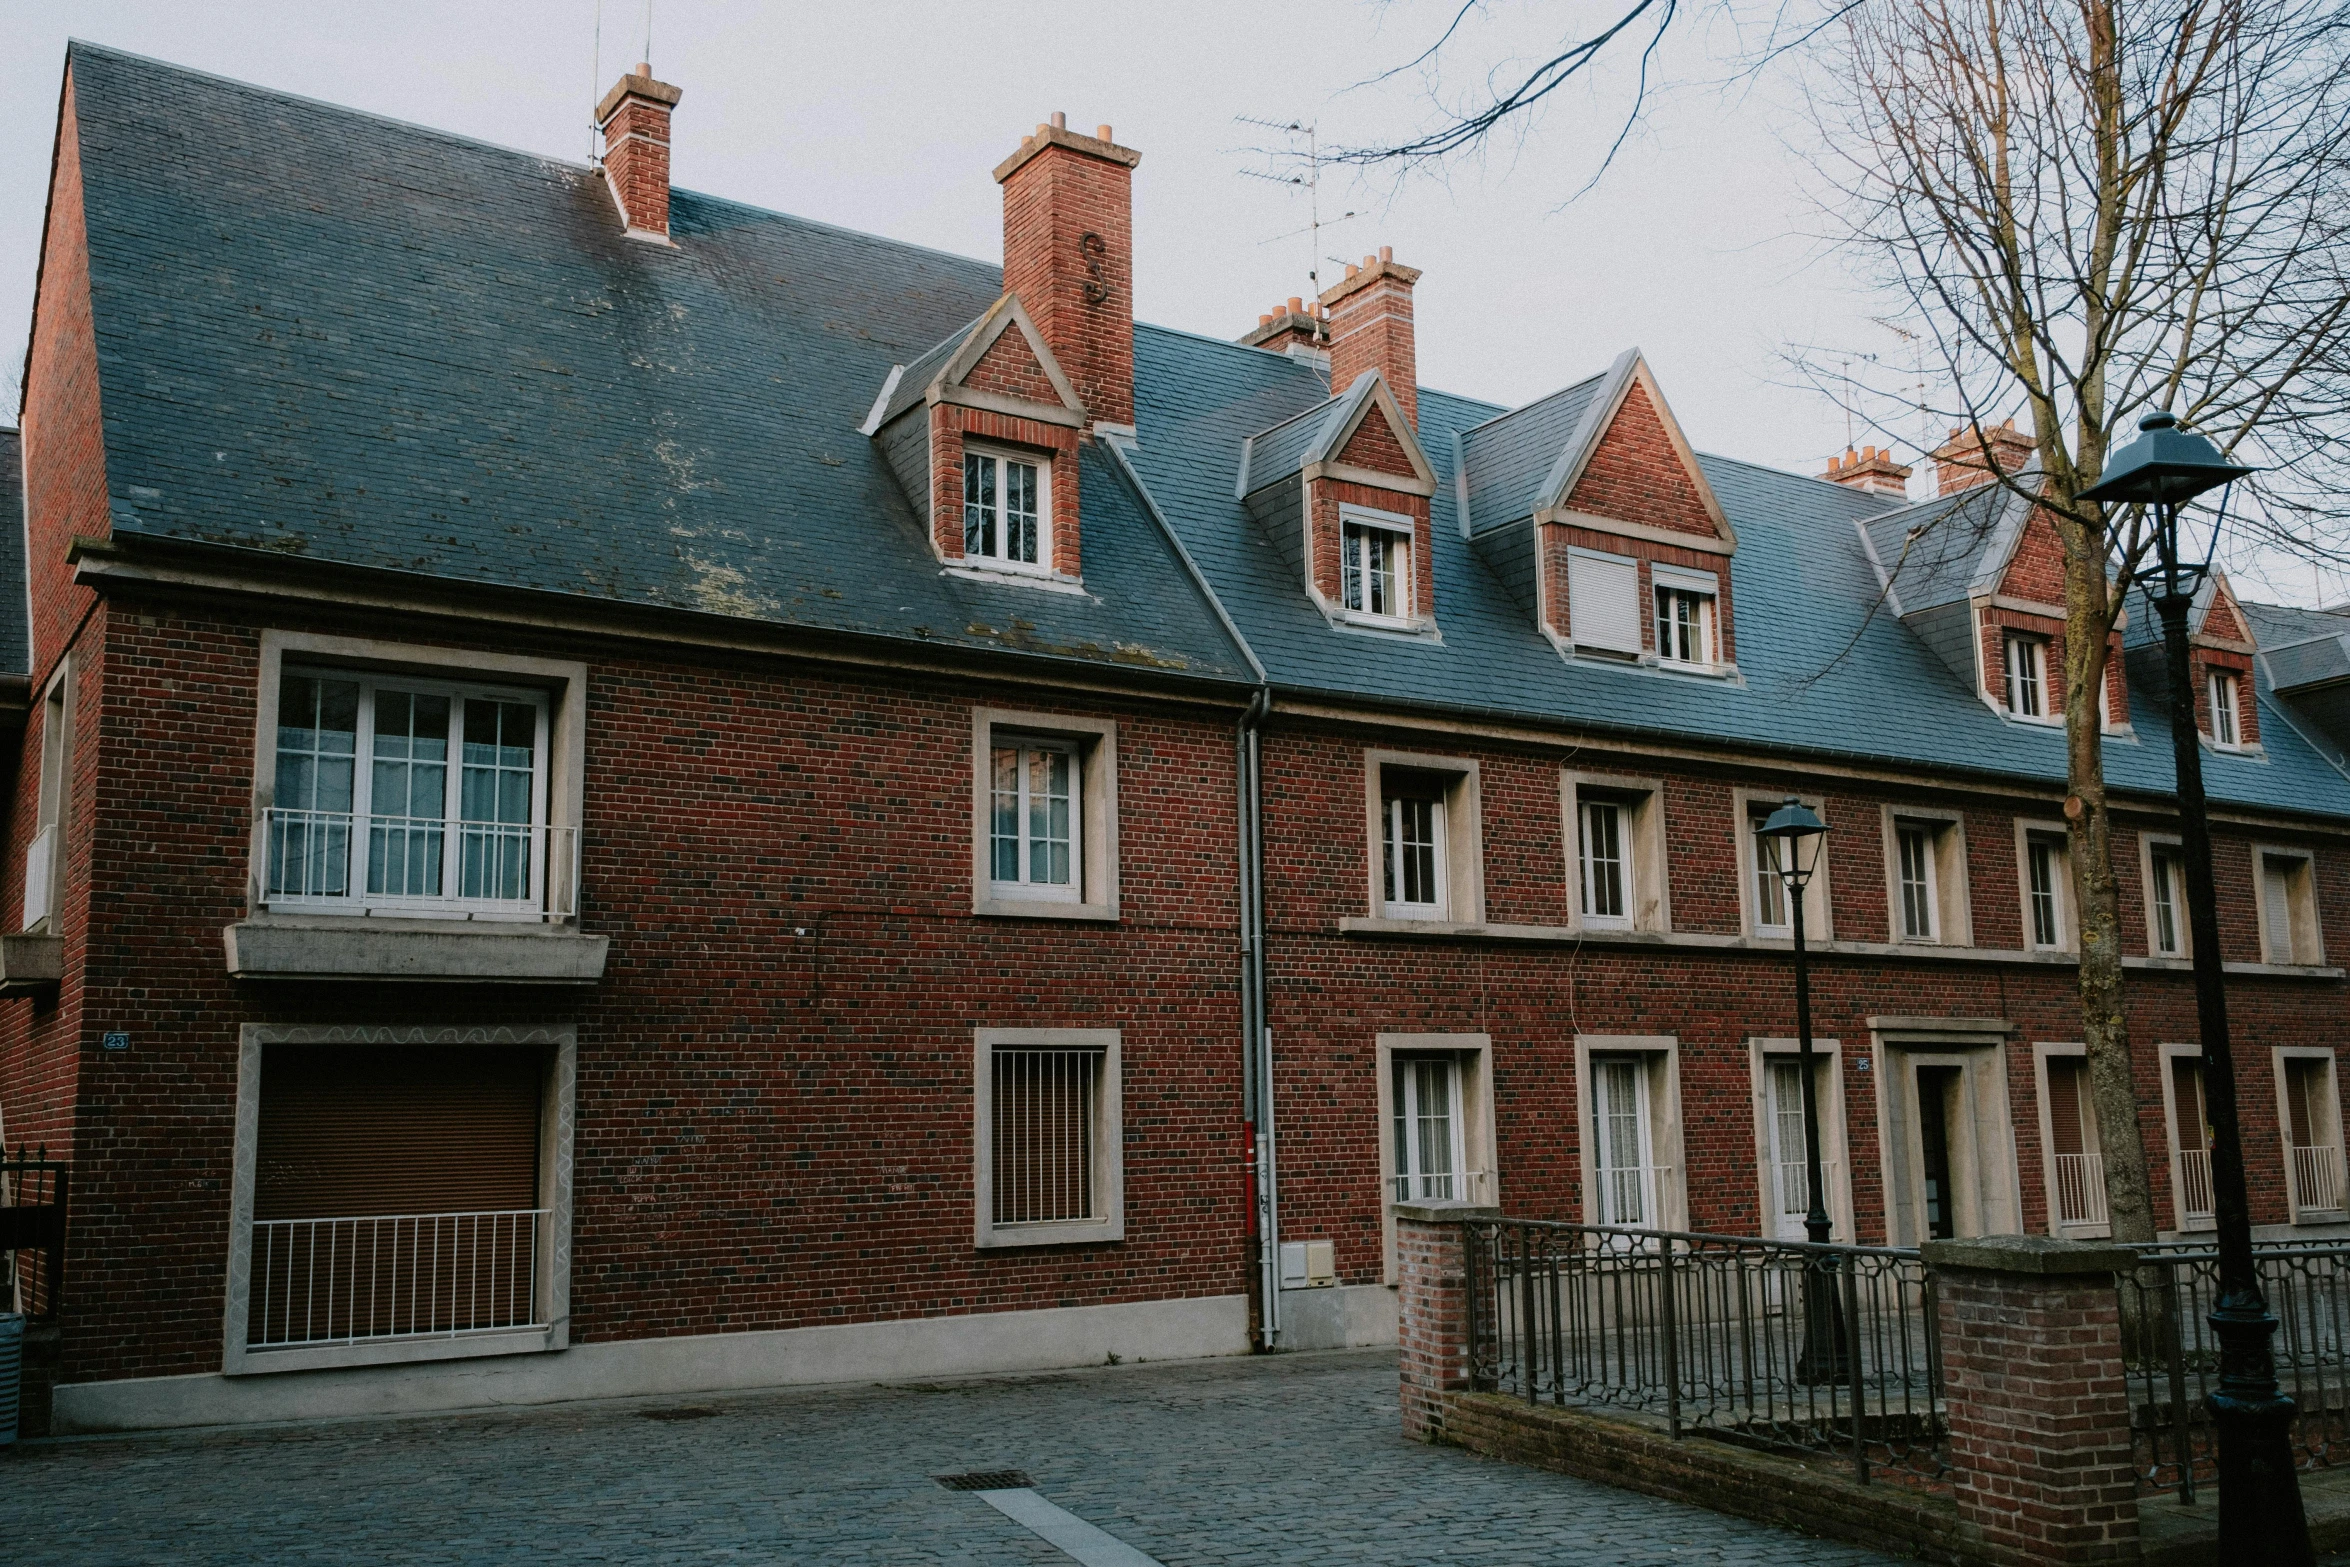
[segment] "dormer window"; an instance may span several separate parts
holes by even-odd
[[[1049,570],[1052,559],[1049,490],[1050,463],[1043,459],[981,449],[965,449],[964,460],[963,554],[970,560],[991,562],[1015,570]]]
[[[1401,624],[1413,618],[1412,548],[1413,519],[1350,507],[1341,508],[1341,607],[1352,615]]]
[[[1662,663],[1709,667],[1719,662],[1716,638],[1716,581],[1710,573],[1699,573],[1656,564],[1651,569],[1654,586],[1657,654]]]
[[[2212,739],[2217,746],[2234,748],[2241,744],[2238,703],[2239,681],[2233,672],[2214,670],[2207,677]]]
[[[2042,720],[2047,719],[2046,644],[2042,638],[2010,632],[2005,639],[2005,654],[2008,708],[2018,718]]]

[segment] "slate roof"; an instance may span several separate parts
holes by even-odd
[[[12,428],[0,428],[0,520],[0,570],[0,677],[29,675],[30,652],[26,581],[21,432]]]
[[[2342,610],[2311,610],[2238,602],[2249,622],[2264,665],[2278,687],[2289,689],[2331,681],[2350,680],[2350,613]]]
[[[878,430],[912,407],[922,402],[930,384],[987,317],[984,315],[964,324],[931,349],[925,351],[898,371],[896,380],[888,384],[888,397],[878,400],[878,406],[865,427]]]
[[[1980,485],[1960,492],[1886,510],[1864,520],[1861,525],[1899,613],[1913,613],[1993,592],[2031,509],[2027,501],[2003,485]],[[2018,479],[2029,484],[2037,471],[2027,469]]]
[[[1116,465],[1095,452],[1083,459],[1087,595],[1024,590],[944,575],[880,452],[857,431],[889,373],[982,314],[1001,292],[1001,268],[683,191],[673,193],[674,249],[623,237],[602,178],[588,170],[76,43],[72,51],[114,528],[411,573],[923,643],[1250,680],[1245,659]]]
[[[1609,375],[1591,377],[1521,411],[1423,389],[1419,436],[1439,479],[1434,501],[1437,640],[1332,628],[1234,492],[1244,441],[1333,411],[1325,374],[1304,360],[1147,325],[1136,326],[1138,442],[1130,461],[1181,551],[1109,455],[1083,456],[1086,597],[946,577],[874,444],[857,434],[890,370],[943,349],[999,296],[1000,268],[678,190],[672,197],[675,249],[625,239],[592,171],[74,45],[111,485],[118,529],[456,579],[1040,658],[1136,662],[1230,682],[1251,678],[1219,606],[1281,690],[1604,733],[2060,783],[2062,734],[2002,720],[1885,607],[1860,529],[1901,518],[1885,498],[1717,456],[1699,460],[1737,535],[1738,681],[1560,657],[1461,530],[1454,470],[1457,436],[1481,537],[1524,513]],[[2233,803],[2350,815],[2350,784],[2282,723],[2262,757],[2213,756],[2212,795]],[[2163,717],[2136,701],[2136,735],[2106,748],[2116,786],[2161,795],[2171,783]],[[1214,586],[1215,603],[1191,586],[1186,553]]]
[[[1235,493],[1243,495],[1296,474],[1310,462],[1327,459],[1352,413],[1369,395],[1372,383],[1369,377],[1362,377],[1343,395],[1329,398],[1244,440]]]

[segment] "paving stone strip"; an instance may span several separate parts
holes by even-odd
[[[0,1538],[43,1567],[245,1567],[249,1563],[546,1564],[788,1563],[802,1567],[1069,1567],[1072,1561],[1189,1567],[1329,1562],[1344,1567],[1531,1567],[1682,1564],[1859,1567],[1888,1558],[1608,1487],[1409,1442],[1399,1436],[1393,1351],[1287,1355],[962,1382],[674,1397],[396,1419],[360,1419],[150,1436],[20,1443],[0,1454]],[[957,1475],[1034,1495],[1047,1512],[948,1489],[936,1477]],[[1133,1555],[1087,1558],[1067,1523]]]

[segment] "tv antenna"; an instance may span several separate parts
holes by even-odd
[[[1308,238],[1308,262],[1309,298],[1319,298],[1319,265],[1326,259],[1343,264],[1337,257],[1325,257],[1320,248],[1319,233],[1362,215],[1351,209],[1327,221],[1320,218],[1318,132],[1315,121],[1281,122],[1239,115],[1237,122],[1291,137],[1291,145],[1285,150],[1266,149],[1268,157],[1290,160],[1293,166],[1289,172],[1242,169],[1244,176],[1303,190],[1308,197],[1309,224],[1260,241],[1260,245],[1273,244],[1303,236]]]

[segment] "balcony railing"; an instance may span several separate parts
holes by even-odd
[[[1399,1202],[1456,1202],[1487,1203],[1491,1202],[1490,1171],[1469,1171],[1396,1175],[1392,1180],[1394,1199]]]
[[[548,1209],[253,1221],[247,1345],[257,1351],[405,1338],[445,1338],[546,1326],[540,1300],[540,1244]]]
[[[2209,1149],[2194,1149],[2179,1152],[2181,1221],[2184,1226],[2207,1226],[2213,1222],[2215,1211]]]
[[[422,817],[384,816],[273,808],[262,811],[256,834],[250,895],[254,906],[280,912],[329,912],[394,916],[524,920],[566,920],[577,916],[579,840],[577,828]]]
[[[2294,1207],[2297,1212],[2338,1210],[2342,1208],[2342,1155],[2340,1150],[2328,1145],[2294,1146],[2290,1149]]]
[[[1597,1223],[1610,1227],[1660,1228],[1662,1217],[1660,1201],[1674,1167],[1661,1165],[1599,1167],[1594,1176],[1599,1198]]]
[[[2057,1197],[2057,1216],[2060,1223],[2076,1225],[2104,1225],[2110,1222],[2100,1153],[2054,1154]]]

